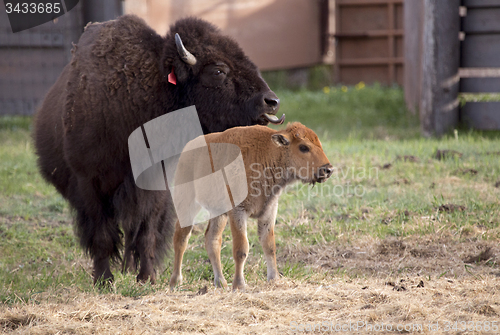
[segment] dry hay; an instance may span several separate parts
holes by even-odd
[[[278,258],[282,263],[286,261],[307,264],[311,267],[332,273],[343,273],[353,276],[366,275],[384,278],[397,274],[403,274],[411,276],[437,276],[445,274],[449,277],[460,278],[464,276],[490,274],[500,276],[498,268],[500,248],[497,242],[485,241],[475,238],[459,241],[445,234],[439,237],[419,237],[413,236],[402,239],[392,238],[380,241],[370,237],[359,238],[354,245],[341,243],[312,246],[289,245],[282,247],[278,254]],[[465,236],[481,233],[464,229],[461,234]]]
[[[74,293],[60,298],[58,303],[48,301],[38,304],[7,306],[0,307],[0,326],[6,334],[148,334],[171,333],[238,334],[270,334],[291,333],[291,321],[307,326],[325,322],[339,325],[362,322],[374,326],[383,324],[395,326],[422,325],[422,333],[442,334],[447,321],[496,321],[500,316],[500,277],[490,275],[479,278],[471,276],[456,281],[443,277],[431,280],[421,277],[398,279],[396,284],[405,286],[405,290],[397,290],[384,279],[371,277],[363,279],[343,280],[329,277],[317,283],[300,283],[284,279],[274,284],[263,284],[258,287],[251,287],[245,292],[226,292],[209,287],[206,294],[197,294],[182,292],[164,292],[136,299],[113,295],[101,295]],[[427,325],[438,322],[442,331],[430,332]],[[365,332],[367,328],[360,328],[359,332]]]
[[[471,239],[459,241],[443,235],[439,237],[410,237],[403,239],[376,240],[370,237],[360,238],[353,244],[324,244],[320,246],[282,246],[278,254],[282,268],[285,260],[302,264],[312,273],[312,277],[298,280],[282,278],[276,283],[269,284],[259,280],[250,284],[246,292],[230,292],[216,289],[206,281],[198,282],[187,291],[176,292],[162,291],[138,298],[132,298],[114,294],[83,293],[68,287],[56,295],[42,294],[36,298],[37,303],[7,305],[0,305],[0,330],[7,334],[236,334],[275,334],[290,333],[300,325],[314,327],[326,322],[332,326],[360,325],[358,331],[348,330],[343,333],[366,333],[389,334],[395,331],[367,331],[367,327],[404,327],[418,334],[444,334],[461,332],[444,330],[455,321],[491,322],[500,320],[500,275],[497,258],[498,243]],[[439,331],[430,330],[429,325],[439,325]]]

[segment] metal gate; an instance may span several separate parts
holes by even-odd
[[[32,115],[60,74],[65,65],[70,62],[72,43],[77,43],[86,23],[113,19],[122,13],[121,0],[88,0],[80,2],[68,12],[53,21],[14,34],[10,27],[3,1],[0,1],[0,115]]]
[[[466,93],[500,93],[500,0],[464,0],[462,4],[465,8],[462,19],[462,30],[465,35],[461,45],[461,52],[460,91]],[[500,101],[494,102],[467,102],[461,109],[461,119],[471,127],[482,130],[500,130]]]
[[[336,82],[347,84],[355,84],[361,81],[368,83],[378,82],[384,84],[390,84],[394,83],[403,84],[403,68],[404,64],[403,51],[404,47],[403,42],[404,33],[403,24],[403,0],[336,0],[336,6],[335,10],[336,16],[336,49],[335,76]]]
[[[0,2],[0,115],[32,115],[48,90],[56,80],[63,68],[70,60],[71,42],[77,42],[83,26],[81,15],[81,5],[77,5],[73,10],[51,22],[17,33],[12,33],[4,6],[4,2]]]

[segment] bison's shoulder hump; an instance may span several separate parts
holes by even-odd
[[[126,15],[114,20],[102,23],[98,23],[88,26],[81,39],[84,44],[92,44],[93,54],[97,56],[104,56],[110,53],[120,53],[128,51],[135,53],[141,50],[161,51],[162,41],[161,37],[141,19],[133,15]]]

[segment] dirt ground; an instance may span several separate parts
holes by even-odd
[[[500,271],[498,267],[498,244],[473,239],[458,243],[445,236],[436,239],[414,238],[400,240],[392,239],[383,241],[361,240],[356,246],[342,247],[331,245],[303,248],[285,247],[278,254],[281,260],[295,260],[312,268],[312,276],[301,281],[282,278],[276,283],[249,286],[245,292],[229,292],[217,290],[208,282],[200,283],[200,292],[162,292],[138,298],[130,298],[112,294],[104,295],[78,292],[69,287],[58,297],[42,297],[39,304],[22,304],[0,307],[0,330],[7,334],[189,334],[272,334],[295,333],[354,333],[388,334],[392,333],[453,334],[499,333],[500,323]]]

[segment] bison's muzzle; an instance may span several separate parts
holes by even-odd
[[[263,98],[264,110],[267,110],[258,118],[258,124],[262,125],[266,125],[270,123],[278,125],[283,123],[285,119],[285,113],[279,118],[275,115],[279,109],[280,105],[280,100],[273,91],[271,91],[264,94]]]

